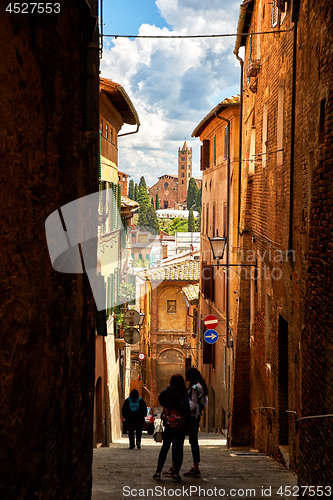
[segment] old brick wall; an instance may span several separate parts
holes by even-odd
[[[172,176],[167,174],[159,178],[158,182],[153,185],[149,190],[149,195],[150,199],[154,197],[154,205],[156,200],[156,193],[159,198],[159,203],[160,209],[165,208],[164,203],[168,204],[166,208],[172,209],[175,208],[175,204],[177,204],[178,200],[178,180],[177,176]]]
[[[86,57],[90,49],[83,50],[84,39],[83,32],[91,17],[85,2],[76,1],[66,5],[61,1],[61,14],[7,14],[2,1],[0,40],[2,53],[7,55],[0,67],[0,102],[1,112],[0,133],[2,162],[0,188],[2,223],[1,264],[1,316],[0,385],[1,400],[0,419],[1,462],[0,497],[7,500],[32,499],[90,499],[91,478],[94,371],[94,328],[95,306],[86,274],[61,274],[52,269],[45,237],[45,220],[52,212],[68,202],[98,190],[98,50],[92,55],[90,67]],[[84,67],[91,72],[85,81]],[[92,115],[84,103],[91,102]],[[85,30],[85,40],[89,43],[89,33]]]
[[[250,317],[251,375],[251,442],[257,449],[268,452],[278,459],[282,459],[281,444],[289,456],[291,468],[299,472],[299,485],[323,485],[332,483],[332,419],[318,419],[300,422],[298,433],[295,423],[295,414],[287,414],[286,410],[296,412],[297,417],[332,413],[332,248],[332,125],[333,121],[332,90],[332,3],[324,0],[319,2],[309,1],[289,2],[286,17],[281,16],[280,28],[285,30],[294,29],[285,33],[248,38],[245,51],[241,231],[245,230],[252,236],[246,245],[240,240],[241,250],[255,256],[258,263],[258,280],[250,285],[250,297],[240,295],[239,313],[244,299],[249,301]],[[271,31],[271,2],[254,2],[250,31]],[[246,69],[250,59],[260,59],[260,71],[248,81]],[[292,10],[296,11],[299,2],[301,7],[295,44],[295,25],[291,20]],[[253,184],[252,200],[249,200],[247,187],[251,177]],[[295,105],[295,142],[293,151],[293,105]],[[283,134],[279,137],[280,128],[283,115]],[[237,329],[244,326],[240,315]],[[255,152],[255,163],[248,162]],[[293,90],[293,73],[296,77]],[[252,217],[247,218],[248,209]]]
[[[298,34],[299,44],[298,48],[299,58],[297,68],[297,114],[298,132],[296,136],[296,153],[299,181],[303,189],[300,203],[299,224],[296,230],[302,232],[302,246],[303,264],[301,282],[305,310],[302,337],[301,365],[302,369],[302,411],[300,416],[333,414],[333,321],[332,310],[333,302],[332,288],[333,278],[333,239],[332,235],[333,181],[332,149],[333,141],[333,87],[332,78],[333,56],[332,48],[333,12],[332,2],[325,0],[318,1],[301,1]],[[299,484],[324,485],[333,485],[333,458],[332,454],[333,430],[333,418],[303,421],[299,422],[300,449],[299,468]]]
[[[259,450],[268,452],[280,460],[279,445],[288,445],[292,467],[296,469],[297,449],[295,430],[292,426],[292,420],[285,410],[298,410],[300,399],[299,371],[297,365],[302,307],[297,295],[299,269],[301,265],[301,256],[298,251],[299,235],[295,231],[292,258],[288,258],[289,242],[291,146],[292,71],[293,63],[293,37],[290,1],[286,14],[280,13],[280,24],[272,26],[272,2],[254,2],[250,33],[283,29],[287,32],[248,37],[245,55],[243,129],[243,164],[241,230],[246,232],[240,241],[244,259],[248,262],[257,259],[257,281],[250,284],[252,299],[247,288],[240,297],[239,314],[248,300],[248,309],[253,308],[250,327],[251,365],[251,394],[250,407],[252,444]],[[287,325],[288,331],[285,359],[287,364],[282,364],[283,354],[281,345],[282,325]],[[250,60],[260,60],[260,68],[256,76],[248,78],[247,71]],[[241,315],[237,327],[244,337],[246,332],[244,319]],[[249,181],[252,183],[251,207],[247,206]],[[246,222],[246,213],[250,208],[251,218]],[[295,185],[294,194],[297,201],[299,194]],[[283,436],[282,428],[286,428],[286,437]]]

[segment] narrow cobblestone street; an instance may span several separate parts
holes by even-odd
[[[182,477],[182,483],[174,483],[172,477],[166,477],[157,482],[151,478],[154,473],[161,444],[154,442],[151,436],[144,433],[142,439],[142,449],[128,450],[128,439],[125,435],[118,441],[114,443],[108,448],[94,449],[93,470],[93,487],[92,500],[110,500],[116,498],[168,498],[185,497],[199,498],[203,497],[222,498],[261,498],[282,499],[288,497],[283,494],[286,486],[290,486],[292,492],[297,483],[297,476],[269,457],[262,454],[251,453],[249,448],[236,448],[231,450],[226,448],[226,441],[222,435],[210,433],[199,433],[199,440],[201,455],[201,479]],[[181,473],[186,472],[192,465],[191,449],[187,438],[184,449],[184,459]],[[171,465],[171,450],[169,452],[164,471]]]

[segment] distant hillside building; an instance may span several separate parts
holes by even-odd
[[[154,198],[154,203],[156,198],[156,194],[158,194],[160,206],[161,209],[175,208],[176,209],[181,208],[186,204],[187,192],[189,181],[192,176],[192,148],[188,148],[186,141],[185,141],[182,148],[179,148],[178,153],[178,175],[166,174],[160,177],[157,183],[152,186],[149,190],[149,196]],[[199,190],[201,186],[201,178],[195,178]]]

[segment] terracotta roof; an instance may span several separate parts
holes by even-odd
[[[100,91],[104,92],[110,101],[115,107],[118,111],[122,117],[125,123],[132,125],[140,126],[139,118],[134,106],[131,101],[129,97],[123,87],[119,84],[109,79],[104,78],[100,78]]]
[[[192,260],[184,260],[184,261],[174,264],[167,266],[160,267],[148,269],[143,272],[145,279],[152,280],[156,280],[163,281],[167,280],[174,281],[199,281],[200,273],[200,261]]]
[[[127,197],[122,195],[121,198],[121,208],[126,208],[130,210],[130,211],[134,211],[139,208],[139,203]]]
[[[238,96],[233,96],[225,99],[221,102],[206,115],[197,126],[192,133],[192,137],[199,137],[203,131],[208,125],[215,117],[215,116],[231,106],[236,106],[236,107],[240,106],[240,95],[236,95]]]
[[[198,284],[192,285],[182,288],[182,292],[185,296],[189,304],[193,305],[197,303],[198,303],[199,295],[199,282]]]

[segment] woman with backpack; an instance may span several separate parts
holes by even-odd
[[[147,415],[147,407],[144,400],[140,397],[137,389],[133,389],[130,394],[130,395],[124,402],[122,409],[122,415],[125,420],[125,424],[128,431],[129,439],[129,449],[135,449],[135,444],[134,431],[136,434],[136,444],[138,449],[142,448],[141,447],[142,430],[145,416]]]
[[[191,448],[194,465],[189,471],[184,473],[183,476],[200,478],[199,462],[200,464],[200,451],[198,441],[198,433],[201,414],[208,402],[208,390],[205,382],[199,371],[196,368],[192,367],[186,371],[186,379],[189,383],[189,387],[188,391],[191,416],[190,424],[189,441]],[[174,447],[174,443],[172,443],[172,465],[168,471],[162,473],[166,476],[173,476],[175,468],[176,452]]]
[[[165,428],[163,436],[163,443],[159,455],[156,471],[152,478],[160,480],[163,467],[172,441],[174,446],[175,458],[175,464],[173,474],[173,480],[178,483],[181,479],[179,473],[183,459],[183,447],[186,431],[187,433],[190,421],[190,414],[189,399],[183,375],[176,374],[171,377],[169,386],[159,395],[159,401],[163,409],[161,417]]]

